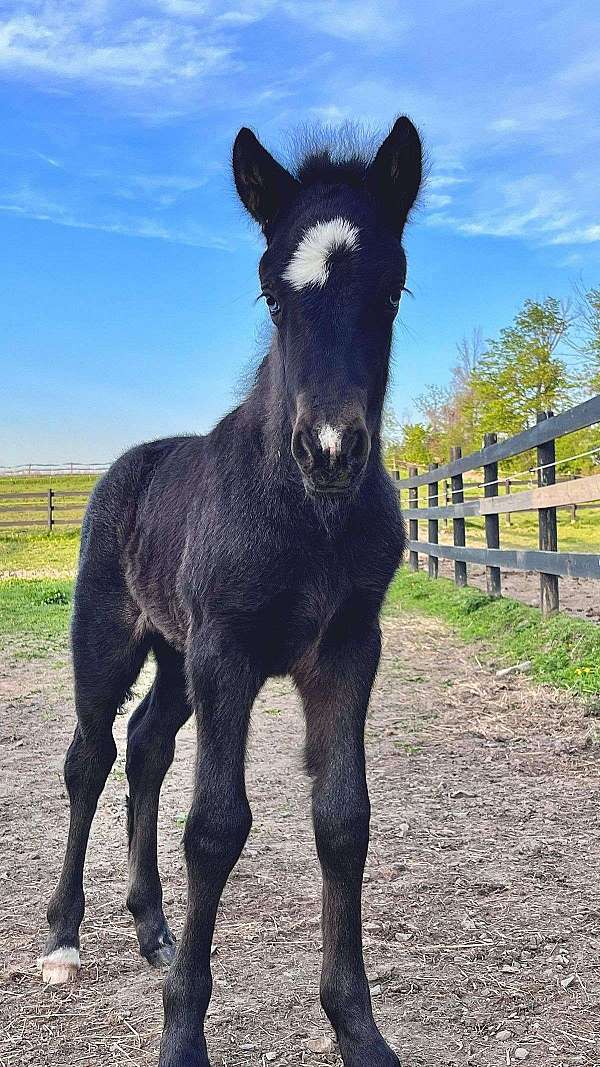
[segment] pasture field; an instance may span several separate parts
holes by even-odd
[[[97,479],[95,475],[73,475],[53,476],[0,476],[0,494],[34,494],[47,493],[50,488],[59,494],[90,493]],[[28,523],[37,522],[46,523],[47,515],[47,502],[43,497],[30,499],[0,499],[0,518],[4,521],[10,521],[14,529],[25,529]],[[87,502],[86,497],[58,495],[54,500],[54,520],[59,522],[53,529],[51,533],[63,532],[65,528],[60,524],[67,520],[78,527]],[[44,531],[44,524],[36,527],[40,533]],[[30,532],[36,528],[30,527]]]
[[[4,476],[0,477],[0,493],[25,492],[35,492],[46,491],[51,488],[57,491],[90,491],[98,479],[98,475],[80,474],[48,475],[41,474],[39,475],[24,475]]]
[[[50,532],[39,532],[12,530],[0,530],[0,581],[15,578],[41,579],[48,578],[66,579],[75,577],[80,538],[80,529],[63,529]]]
[[[531,664],[531,676],[538,682],[568,689],[582,695],[600,696],[600,625],[586,620],[573,618],[565,613],[544,617],[539,610],[507,597],[495,601],[477,588],[458,589],[451,580],[442,578],[432,581],[422,572],[413,575],[403,568],[395,578],[388,596],[387,611],[394,614],[403,613],[432,616],[444,622],[463,640],[478,645],[484,658],[490,657],[502,667],[527,662]]]

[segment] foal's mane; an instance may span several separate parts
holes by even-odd
[[[302,126],[289,137],[286,164],[291,173],[303,184],[308,185],[317,183],[359,186],[363,183],[367,169],[375,154],[378,142],[377,132],[355,123],[348,122],[336,127],[319,124]]]

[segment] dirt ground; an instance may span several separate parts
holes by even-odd
[[[560,606],[562,611],[600,624],[600,598],[596,581],[592,579],[560,578],[559,583]],[[503,571],[501,577],[503,595],[535,607],[540,607],[540,576],[534,572]],[[486,568],[469,564],[468,571],[468,584],[485,592],[486,589]],[[454,562],[440,559],[439,572],[441,576],[454,579]],[[426,568],[426,558],[422,557],[421,566]]]
[[[365,952],[377,1019],[406,1067],[527,1063],[551,1066],[600,1063],[600,791],[598,730],[593,708],[519,678],[498,680],[478,649],[462,645],[436,621],[406,618],[385,621],[385,655],[374,695],[368,731],[368,761],[373,810],[371,849],[365,888]],[[72,726],[68,658],[64,650],[48,660],[28,660],[14,647],[0,667],[2,777],[0,788],[0,918],[4,959],[0,995],[0,1064],[4,1067],[156,1065],[161,1023],[161,978],[138,956],[132,921],[124,907],[126,877],[124,746],[126,717],[117,719],[119,757],[98,810],[86,874],[87,912],[82,932],[83,966],[78,984],[65,988],[42,988],[34,963],[44,942],[44,909],[60,868],[68,811],[60,768]],[[224,896],[216,933],[213,966],[215,984],[207,1031],[214,1067],[339,1064],[317,996],[320,957],[319,880],[309,818],[308,791],[300,760],[302,722],[290,682],[270,683],[255,707],[248,776],[255,822],[249,843]],[[187,805],[195,736],[190,725],[181,732],[175,765],[165,784],[160,825],[161,859],[168,914],[176,931],[182,927],[185,887],[180,838]]]

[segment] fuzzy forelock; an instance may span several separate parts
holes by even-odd
[[[303,184],[328,183],[342,183],[359,187],[364,181],[367,170],[376,153],[380,138],[377,133],[355,123],[345,123],[338,127],[323,125],[304,126],[294,132],[290,138],[286,164],[291,173]]]

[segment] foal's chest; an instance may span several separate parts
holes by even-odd
[[[250,640],[270,674],[285,674],[325,632],[335,614],[343,608],[344,603],[353,591],[353,582],[347,563],[335,554],[319,553],[318,557],[287,568],[286,572],[277,574],[278,580],[265,589],[265,599],[252,613],[252,624],[247,630],[251,635]]]

